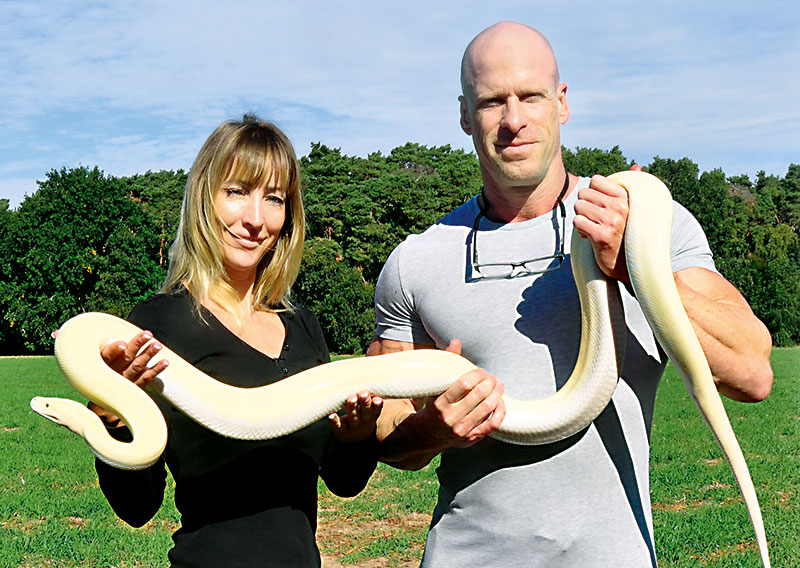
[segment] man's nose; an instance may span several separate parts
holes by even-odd
[[[500,126],[515,133],[519,131],[524,126],[524,115],[521,103],[516,97],[509,97],[504,106],[503,118]]]

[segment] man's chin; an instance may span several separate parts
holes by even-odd
[[[541,182],[541,176],[538,170],[524,164],[517,162],[518,163],[505,164],[494,172],[493,178],[501,185],[511,187],[536,186]]]

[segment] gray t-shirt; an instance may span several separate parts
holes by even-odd
[[[657,344],[635,299],[620,285],[628,330],[626,355],[621,380],[609,406],[589,428],[562,441],[541,446],[515,446],[488,438],[468,448],[444,451],[437,473],[441,487],[423,559],[424,568],[511,566],[619,568],[655,565],[649,492],[649,435],[656,392],[667,358]],[[446,347],[452,338],[461,339],[463,355],[504,382],[508,396],[525,399],[546,397],[566,382],[576,362],[580,338],[580,309],[569,258],[557,269],[541,275],[497,280],[481,280],[472,273],[472,232],[479,205],[474,198],[420,235],[409,236],[388,258],[376,289],[377,337]],[[577,187],[565,198],[567,216],[564,236],[558,210],[521,223],[501,224],[482,218],[477,243],[480,263],[513,262],[555,254],[563,237],[569,255]],[[673,272],[694,266],[715,270],[710,250],[698,222],[681,206],[675,203],[671,250]],[[588,178],[581,178],[577,188],[588,186]],[[541,269],[555,261],[544,260]]]

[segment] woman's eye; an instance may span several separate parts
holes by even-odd
[[[225,187],[224,190],[227,196],[239,196],[244,195],[244,190],[240,188],[236,187]]]
[[[277,205],[283,205],[285,201],[282,197],[272,194],[274,195],[268,195],[266,196],[266,200],[271,203],[273,203]]]

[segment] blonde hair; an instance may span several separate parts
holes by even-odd
[[[239,296],[229,283],[223,261],[223,245],[220,220],[216,213],[213,199],[226,179],[234,178],[252,187],[258,187],[272,180],[286,195],[286,217],[278,239],[259,264],[253,291],[253,308],[262,311],[290,310],[289,293],[299,271],[302,256],[305,232],[305,219],[302,198],[299,165],[291,142],[277,126],[246,113],[241,121],[226,121],[211,134],[200,150],[189,172],[182,204],[180,222],[176,238],[171,248],[168,272],[160,291],[169,292],[184,286],[189,290],[199,311],[200,301],[208,297],[238,318]]]

